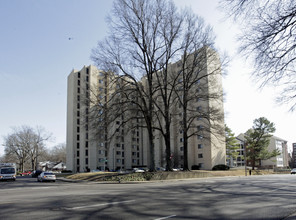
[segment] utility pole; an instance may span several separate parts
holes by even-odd
[[[245,176],[247,176],[247,164],[246,151],[246,145],[245,141],[243,141],[244,149],[244,155],[245,169]]]

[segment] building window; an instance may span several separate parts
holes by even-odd
[[[77,109],[80,109],[80,103],[77,103]]]
[[[85,142],[85,147],[88,148],[88,141]]]
[[[78,150],[77,153],[77,157],[81,156],[80,155]]]
[[[203,158],[203,154],[198,154],[198,158]]]
[[[80,86],[80,80],[78,80],[77,83],[78,86]]]
[[[204,163],[200,163],[198,164],[199,168],[204,168]]]
[[[77,149],[81,148],[80,147],[79,141],[77,144]]]
[[[80,87],[77,88],[77,93],[80,93]]]
[[[180,138],[180,142],[183,142],[183,138]]]
[[[77,120],[77,125],[81,124],[80,123],[80,120],[78,118]]]
[[[77,101],[80,101],[80,97],[81,96],[77,95]]]
[[[81,75],[79,71],[78,73],[78,77],[79,79]]]
[[[80,117],[80,111],[77,111],[77,117]]]
[[[86,148],[85,152],[85,156],[88,156],[88,150]]]
[[[85,158],[85,164],[88,165],[88,158]]]
[[[79,157],[77,160],[77,165],[81,164],[80,163]]]
[[[200,126],[197,126],[197,129],[198,131],[203,130],[204,127],[202,125],[198,125]]]
[[[89,74],[89,68],[86,68],[86,74]]]
[[[119,163],[121,162],[121,159],[116,159],[116,162]]]
[[[116,151],[116,155],[121,155],[121,151]]]
[[[89,82],[89,76],[86,76],[86,82]]]
[[[180,151],[183,151],[184,149],[183,145],[181,148],[180,146]]]
[[[80,131],[80,127],[77,127],[77,133],[81,132]]]
[[[81,140],[80,139],[80,136],[78,134],[77,136],[77,141]]]
[[[197,135],[198,139],[203,139],[203,136],[201,135]]]
[[[198,149],[202,149],[203,147],[203,145],[202,144],[198,144]]]

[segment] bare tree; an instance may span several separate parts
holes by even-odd
[[[220,60],[216,52],[205,44],[205,46],[199,49],[195,46],[200,46],[204,42],[210,43],[209,33],[206,34],[204,39],[198,38],[191,41],[192,45],[184,51],[183,59],[176,65],[180,65],[178,73],[179,77],[179,82],[175,88],[180,110],[175,110],[181,116],[180,129],[182,131],[183,137],[184,158],[183,167],[185,170],[189,170],[188,163],[188,142],[190,138],[196,137],[203,142],[207,141],[210,143],[211,134],[218,138],[220,143],[224,143],[224,127],[223,94],[220,78],[221,78],[221,65]],[[194,49],[191,53],[187,53],[190,49]]]
[[[28,150],[31,161],[31,168],[37,170],[38,166],[38,158],[45,150],[45,143],[50,140],[52,135],[50,133],[46,132],[44,128],[40,127],[37,127],[35,131],[33,130],[31,130],[31,138],[32,144],[29,148]]]
[[[261,87],[267,84],[280,85],[282,89],[281,93],[276,100],[281,103],[292,103],[290,110],[294,110],[296,106],[296,102],[294,101],[296,97],[295,64],[296,66],[296,43],[295,39],[296,33],[296,10],[295,1],[291,0],[220,0],[221,7],[225,9],[230,15],[240,22],[240,26],[242,29],[242,35],[238,38],[242,43],[240,51],[248,57],[253,59],[255,68],[254,73],[255,78],[261,82]]]
[[[48,159],[49,161],[58,162],[65,162],[66,160],[66,144],[64,143],[60,143],[62,144],[59,144],[53,147],[53,148],[49,150],[48,155]]]
[[[189,135],[189,130],[192,126],[191,124],[192,118],[196,119],[198,111],[191,109],[194,116],[188,117],[189,108],[188,103],[195,103],[198,95],[201,96],[200,93],[196,93],[197,82],[204,78],[208,77],[209,75],[220,74],[220,66],[209,73],[206,69],[214,53],[213,50],[208,49],[205,54],[196,56],[198,52],[200,55],[203,47],[213,47],[214,41],[214,37],[211,28],[205,25],[203,19],[197,16],[187,9],[179,13],[180,18],[176,20],[176,16],[172,16],[169,24],[173,24],[177,28],[167,32],[168,23],[162,34],[165,38],[167,47],[166,58],[163,62],[161,71],[157,71],[155,87],[157,88],[157,97],[154,104],[157,108],[156,118],[158,123],[156,127],[164,137],[166,149],[166,169],[171,170],[172,161],[177,161],[173,163],[176,166],[179,160],[176,155],[171,152],[171,136],[172,122],[176,115],[181,114],[183,117],[180,130],[183,130],[184,148],[184,162],[183,167],[188,171],[187,151],[188,139],[196,133],[196,131]],[[219,95],[211,95],[211,99],[220,99],[223,93],[220,91]],[[180,103],[183,107],[181,111],[175,109],[176,103]],[[203,85],[198,85],[206,91],[208,84],[207,80]],[[169,63],[178,59],[182,59],[174,64]],[[209,113],[208,108],[205,110]],[[202,117],[199,113],[198,117]],[[207,99],[210,97],[207,94]]]
[[[52,136],[46,133],[42,128],[38,127],[36,131],[32,128],[28,126],[23,126],[18,128],[14,128],[14,132],[4,137],[5,157],[12,157],[17,159],[18,161],[20,171],[24,171],[26,162],[29,161],[31,162],[31,169],[36,169],[38,156],[44,151],[44,145],[47,140]]]
[[[124,126],[129,121],[136,119],[143,120],[142,126],[147,130],[149,143],[150,157],[150,170],[155,170],[154,153],[154,139],[156,129],[164,139],[166,151],[166,169],[171,170],[171,131],[172,116],[174,118],[173,107],[180,98],[176,94],[176,86],[179,85],[180,74],[173,74],[173,70],[171,62],[176,62],[182,56],[184,65],[183,69],[188,68],[189,64],[187,57],[191,54],[205,46],[213,46],[213,38],[210,28],[205,26],[201,18],[198,17],[188,10],[179,11],[171,1],[153,0],[149,1],[139,0],[116,0],[113,5],[112,17],[109,17],[110,35],[103,41],[99,42],[97,48],[93,49],[92,57],[98,67],[108,73],[115,73],[114,82],[121,82],[120,86],[118,87],[108,101],[108,106],[104,112],[104,118],[111,124],[119,117],[124,114],[125,120],[122,121],[121,126]],[[192,70],[183,71],[190,80],[191,85],[198,78],[192,73],[196,71],[195,67],[201,64],[196,62],[190,65]],[[121,99],[117,98],[121,95]],[[209,49],[207,55],[209,56]]]
[[[175,7],[172,1],[168,1],[154,0],[150,1],[138,0],[115,0],[113,6],[112,17],[109,17],[110,34],[104,41],[100,42],[95,50],[93,50],[92,58],[100,68],[108,72],[113,72],[119,75],[123,75],[127,78],[130,85],[138,94],[138,103],[134,103],[139,106],[142,111],[142,116],[145,122],[148,135],[150,155],[150,170],[155,170],[153,135],[153,99],[155,91],[153,84],[155,77],[155,73],[163,67],[159,63],[166,58],[166,42],[163,36],[158,33],[161,33],[169,16],[177,15]],[[137,83],[143,76],[146,79],[144,84]]]

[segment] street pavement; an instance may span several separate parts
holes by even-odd
[[[166,181],[147,182],[138,184],[120,183],[111,184],[81,181],[71,182],[59,178],[56,183],[39,183],[33,178],[18,178],[16,182],[0,182],[0,219],[98,219],[177,219],[240,219],[245,220],[250,219],[287,220],[296,219],[296,193],[295,189],[296,175],[281,175],[251,176],[245,177],[230,177],[206,178]]]

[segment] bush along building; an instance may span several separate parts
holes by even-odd
[[[80,70],[73,70],[68,77],[67,116],[67,169],[77,172],[82,172],[92,170],[108,170],[131,169],[137,167],[149,167],[170,169],[175,168],[192,167],[209,170],[217,164],[225,164],[226,157],[225,150],[224,116],[221,68],[218,53],[208,47],[204,47],[193,54],[185,55],[177,62],[169,64],[168,68],[162,69],[154,74],[152,85],[147,85],[148,81],[145,76],[136,80],[110,72],[99,70],[94,66],[85,66]],[[152,121],[153,137],[149,136],[147,130],[147,120]],[[153,88],[153,97],[146,96],[148,88]],[[146,107],[149,99],[151,104],[150,108]]]

